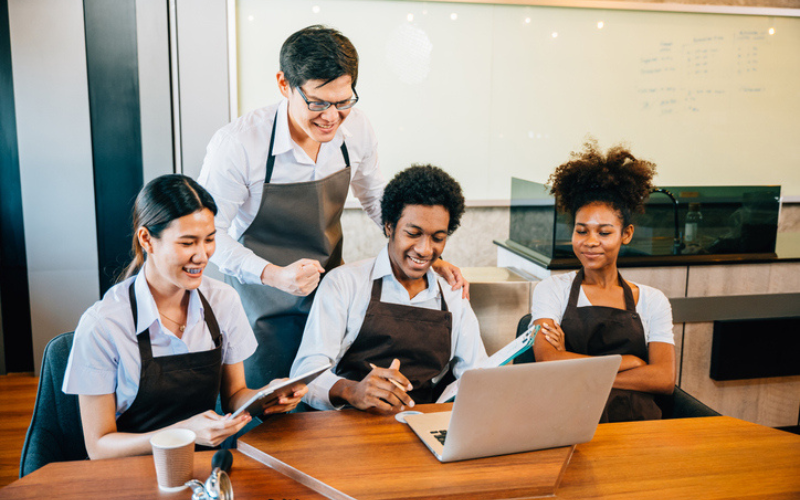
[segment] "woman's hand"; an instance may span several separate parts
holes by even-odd
[[[463,276],[459,268],[441,259],[437,259],[431,266],[435,272],[446,280],[451,286],[454,291],[463,287],[462,298],[469,300],[469,283]]]
[[[564,333],[560,326],[553,321],[552,324],[546,323],[542,323],[542,330],[547,341],[558,351],[565,351],[565,339]]]
[[[195,443],[205,446],[214,447],[219,445],[227,438],[233,435],[240,430],[251,421],[250,415],[246,411],[235,418],[229,418],[229,415],[223,416],[218,414],[212,410],[208,410],[176,424],[173,427],[185,428],[194,431],[197,437]]]
[[[296,408],[302,398],[308,391],[308,387],[304,384],[299,384],[299,383],[292,386],[293,392],[280,396],[276,404],[266,407],[263,412],[264,415],[274,414],[288,412]],[[278,380],[288,380],[286,379],[275,379]],[[275,382],[274,380],[271,384]]]

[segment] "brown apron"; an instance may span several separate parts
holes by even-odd
[[[203,351],[157,357],[153,357],[149,329],[136,335],[141,359],[141,368],[138,392],[131,406],[119,416],[116,422],[118,432],[145,433],[168,426],[208,410],[214,410],[220,388],[222,373],[222,338],[217,321],[211,308],[202,293],[198,289],[198,295],[203,306],[205,322],[215,345],[214,349]],[[136,329],[138,319],[137,306],[133,283],[129,288],[130,304]]]
[[[355,340],[338,363],[336,369],[337,374],[350,380],[361,381],[371,370],[370,363],[386,369],[395,358],[400,361],[400,370],[411,382],[414,389],[407,394],[418,404],[433,403],[434,387],[432,379],[443,372],[448,365],[451,357],[452,314],[448,309],[439,284],[442,310],[438,310],[380,302],[382,291],[382,277],[373,281],[371,297],[362,326]]]
[[[281,184],[270,184],[275,158],[273,150],[278,115],[276,114],[268,151],[267,170],[260,207],[256,217],[238,241],[258,255],[276,265],[285,266],[301,258],[317,259],[326,271],[341,265],[343,240],[340,220],[350,183],[349,157],[345,143],[341,147],[345,168],[327,177],[315,181]],[[299,346],[314,294],[299,297],[262,284],[244,284],[227,275],[224,280],[234,287],[240,295],[245,310],[258,342],[257,351],[243,363],[248,387],[262,387],[274,379],[288,376]]]
[[[573,282],[567,307],[561,322],[561,327],[565,334],[565,346],[567,351],[592,356],[615,354],[636,356],[648,362],[648,350],[645,340],[644,329],[641,319],[636,311],[632,290],[618,272],[618,280],[623,289],[626,308],[622,309],[602,306],[576,307],[584,275],[583,268],[577,274]],[[661,411],[654,401],[654,394],[613,388],[601,418],[601,422],[613,422],[661,419]]]

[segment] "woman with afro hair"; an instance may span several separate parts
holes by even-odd
[[[549,179],[558,209],[571,215],[574,222],[571,245],[582,266],[578,271],[549,277],[537,285],[533,295],[532,318],[542,329],[533,346],[537,361],[545,361],[614,354],[622,354],[622,362],[600,422],[660,419],[662,414],[654,399],[654,394],[671,394],[675,381],[675,356],[671,307],[663,293],[654,288],[624,280],[617,267],[618,255],[622,246],[630,242],[634,233],[630,215],[643,211],[645,201],[653,188],[655,164],[635,158],[626,148],[617,145],[604,154],[594,141],[588,141],[581,153],[572,153],[570,160],[558,167]]]

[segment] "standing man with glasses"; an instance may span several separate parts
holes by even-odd
[[[198,181],[212,194],[219,210],[216,218],[217,248],[213,261],[238,291],[260,346],[244,365],[248,386],[259,387],[275,378],[287,376],[301,340],[307,316],[322,273],[342,264],[342,233],[340,220],[349,186],[373,222],[381,226],[380,202],[385,182],[378,165],[377,140],[367,117],[354,106],[359,99],[355,89],[358,75],[358,53],[348,38],[334,29],[316,25],[295,32],[282,45],[277,83],[284,100],[246,114],[219,130],[210,141]],[[465,297],[469,289],[458,268],[440,260],[434,268],[456,289],[463,287]]]

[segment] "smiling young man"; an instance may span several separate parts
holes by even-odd
[[[198,181],[213,195],[219,209],[216,219],[218,251],[212,260],[239,293],[260,346],[246,365],[248,382],[257,387],[277,376],[286,376],[299,344],[314,292],[322,273],[341,264],[343,243],[340,217],[350,187],[371,219],[381,225],[380,200],[385,182],[380,171],[377,152],[377,140],[367,117],[357,109],[358,53],[350,41],[341,32],[322,26],[310,26],[290,35],[281,48],[277,83],[284,100],[246,114],[219,130],[210,141]],[[458,289],[465,284],[458,269],[442,261],[435,266]]]
[[[397,174],[386,187],[381,204],[384,232],[390,241],[377,257],[337,268],[329,273],[320,285],[306,325],[302,343],[292,369],[292,375],[298,375],[333,360],[336,366],[310,383],[305,402],[318,409],[334,409],[347,405],[377,413],[395,413],[419,403],[431,403],[438,384],[451,367],[456,378],[486,357],[477,320],[468,301],[432,272],[432,266],[442,254],[448,237],[458,226],[464,210],[464,199],[459,184],[440,168],[429,166],[412,166]]]

